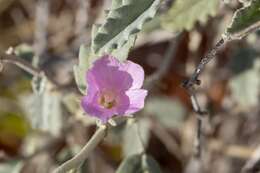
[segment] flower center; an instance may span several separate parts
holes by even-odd
[[[116,100],[115,95],[111,92],[104,92],[100,97],[98,101],[101,106],[107,109],[109,109],[113,108],[116,104]]]

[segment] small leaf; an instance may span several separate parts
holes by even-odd
[[[231,24],[227,29],[226,31],[226,35],[232,39],[240,39],[243,37],[256,30],[260,27],[260,1],[258,0],[252,0],[248,5],[236,11],[233,17]]]
[[[194,26],[197,21],[205,23],[207,21],[208,17],[208,16],[212,16],[216,15],[219,4],[219,0],[176,0],[172,5],[170,9],[166,14],[161,17],[162,22],[162,26],[166,29],[170,31],[177,32],[179,32],[185,29],[187,30],[191,30]]]
[[[117,173],[162,173],[158,164],[151,156],[148,156],[144,154],[137,154],[128,157],[122,162],[116,172]]]
[[[73,69],[74,71],[74,75],[76,83],[79,89],[82,94],[87,94],[85,93],[86,91],[86,73],[89,67],[90,63],[89,61],[90,57],[90,50],[88,49],[83,45],[81,45],[79,52],[79,65],[75,65]]]
[[[92,45],[91,46],[95,53],[101,54],[110,52],[114,49],[120,48],[126,43],[130,36],[138,32],[142,29],[143,24],[149,19],[153,18],[159,6],[160,0],[130,0],[122,1],[116,0],[118,1],[112,3],[111,9],[108,14],[105,22],[102,26],[98,27],[98,29],[92,41]]]

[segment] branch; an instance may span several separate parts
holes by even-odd
[[[188,89],[192,87],[196,84],[198,85],[200,84],[200,80],[198,78],[202,72],[205,68],[206,65],[215,57],[217,52],[224,44],[226,40],[223,39],[225,38],[221,38],[217,43],[212,49],[212,50],[205,55],[206,56],[202,58],[200,62],[191,76],[188,80],[183,82],[183,84],[184,88]]]
[[[196,112],[197,116],[197,127],[196,138],[194,142],[195,153],[195,157],[200,158],[201,154],[201,146],[203,121],[203,117],[207,114],[207,112],[202,110],[196,96],[196,92],[194,88],[194,85],[200,85],[200,80],[198,79],[201,74],[205,68],[208,63],[215,57],[217,52],[224,44],[226,40],[223,38],[222,37],[212,49],[211,51],[210,51],[203,57],[198,65],[189,79],[183,82],[183,86],[188,92],[189,93],[193,109]]]
[[[2,68],[0,68],[1,71],[3,68],[3,63],[6,63],[13,64],[19,67],[25,71],[29,73],[34,76],[40,77],[42,76],[44,72],[41,70],[32,66],[30,63],[22,59],[14,54],[5,54],[1,56],[0,57],[0,66],[1,64]]]
[[[83,147],[81,151],[71,159],[67,161],[53,171],[53,173],[65,173],[70,170],[75,168],[79,167],[82,162],[86,159],[95,148],[104,138],[106,136],[107,126],[103,125],[102,124],[92,137],[87,144]]]
[[[56,88],[61,88],[64,86],[61,86],[54,80],[45,74],[45,72],[39,68],[35,67],[31,64],[25,60],[19,57],[13,53],[7,54],[6,52],[4,55],[0,55],[0,72],[3,70],[4,66],[5,63],[10,64],[16,65],[17,66],[26,72],[37,78],[46,78],[48,82],[49,82]]]

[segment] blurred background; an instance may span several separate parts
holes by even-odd
[[[242,40],[229,42],[218,52],[217,56],[207,67],[200,78],[202,83],[197,92],[199,103],[210,113],[203,120],[202,159],[198,161],[192,157],[194,149],[193,145],[196,134],[196,116],[192,109],[189,97],[185,90],[181,86],[182,81],[189,77],[200,60],[214,45],[221,37],[230,22],[235,10],[242,7],[242,3],[236,0],[201,0],[188,8],[182,8],[178,0],[167,0],[161,6],[155,18],[146,24],[138,37],[135,47],[130,51],[129,59],[144,67],[146,75],[145,87],[150,91],[144,109],[136,114],[143,142],[146,147],[146,152],[154,157],[164,173],[217,173],[258,172],[260,159],[260,60],[259,56],[260,40],[260,32],[251,34]],[[84,114],[79,105],[82,96],[76,86],[73,74],[73,67],[78,61],[78,51],[81,44],[90,45],[91,25],[104,22],[105,10],[109,9],[111,0],[0,0],[0,56],[12,46],[16,54],[24,60],[43,70],[49,78],[53,80],[58,87],[41,92],[41,85],[46,83],[39,81],[14,65],[5,64],[0,76],[0,173],[48,173],[54,167],[75,155],[95,131],[95,120]],[[90,157],[83,165],[80,172],[85,173],[114,173],[116,169],[124,157],[135,153],[139,145],[132,130],[123,124],[111,131],[102,143],[98,146]]]

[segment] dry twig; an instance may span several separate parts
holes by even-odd
[[[212,50],[205,55],[205,57],[203,57],[198,65],[189,79],[183,82],[183,86],[188,92],[189,93],[193,109],[196,112],[197,116],[197,132],[196,139],[194,143],[195,149],[195,156],[199,158],[200,158],[201,154],[201,148],[202,128],[202,119],[207,113],[206,111],[202,110],[198,101],[195,93],[196,93],[194,86],[196,85],[200,85],[200,80],[198,79],[201,74],[205,68],[208,63],[215,57],[217,52],[224,44],[226,40],[223,39],[225,38],[221,38],[217,43],[212,49]]]

